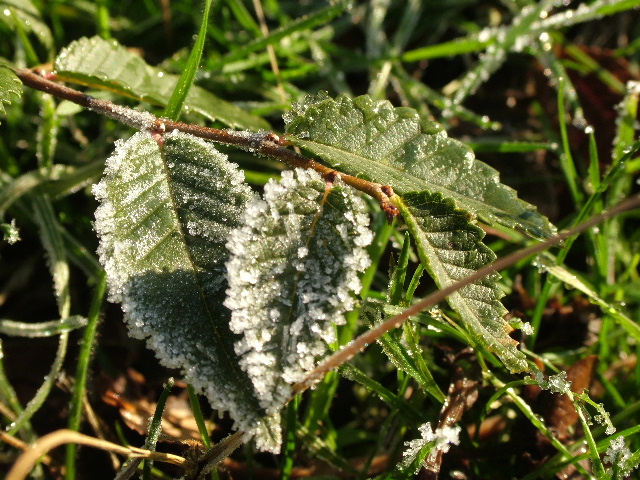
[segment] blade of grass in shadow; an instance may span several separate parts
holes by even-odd
[[[281,453],[282,458],[281,463],[280,480],[290,480],[294,465],[296,446],[297,419],[300,400],[300,397],[296,397],[286,406],[285,423],[285,433],[283,436],[283,447]]]
[[[177,121],[186,102],[187,97],[199,68],[201,58],[205,43],[211,0],[205,0],[205,5],[200,29],[195,42],[183,71],[164,110],[163,115],[168,118]]]
[[[360,384],[372,392],[385,402],[392,407],[394,412],[399,412],[404,418],[410,422],[419,423],[423,423],[424,419],[424,415],[413,407],[404,399],[395,394],[386,388],[381,384],[375,380],[369,377],[366,373],[349,363],[346,363],[340,366],[339,371],[340,375],[349,380]]]
[[[540,267],[565,284],[570,288],[575,289],[583,293],[589,298],[591,302],[597,305],[605,312],[613,318],[631,337],[635,338],[637,342],[640,342],[640,327],[637,323],[600,297],[592,286],[577,273],[559,265],[551,255],[547,254],[538,258],[545,258],[550,260],[549,265],[545,265],[545,260],[538,261]]]
[[[158,440],[162,430],[162,414],[163,414],[167,399],[174,384],[174,380],[171,376],[166,383],[158,401],[154,414],[149,425],[148,434],[143,448],[153,451],[155,451]],[[147,460],[144,462],[143,473],[143,480],[151,480],[151,471],[153,467],[153,460]]]
[[[199,430],[203,444],[209,449],[211,445],[211,441],[208,430],[203,417],[198,397],[192,385],[188,385],[188,394],[193,415]]]
[[[571,151],[566,121],[564,90],[565,79],[559,78],[557,101],[558,107],[558,117],[562,142],[562,152],[559,159],[564,176],[570,191],[573,202],[577,209],[584,203],[584,194],[578,185],[579,178]]]
[[[81,316],[74,315],[67,318],[50,321],[40,322],[36,323],[18,322],[7,319],[0,319],[0,333],[4,335],[27,337],[27,338],[44,337],[48,337],[59,334],[63,332],[85,327],[87,324],[87,319]]]
[[[5,405],[5,409],[9,410],[14,415],[10,416],[5,413],[6,418],[10,421],[13,421],[16,416],[20,416],[24,410],[13,387],[9,381],[4,368],[4,354],[2,346],[0,342],[0,397]],[[18,432],[21,438],[26,441],[31,443],[35,441],[37,438],[30,422],[27,419],[22,425]]]
[[[517,407],[538,431],[544,435],[558,451],[566,458],[570,459],[573,457],[571,453],[564,444],[560,442],[548,428],[525,400],[521,396],[517,394],[513,388],[505,384],[492,374],[484,377],[493,384],[497,388],[504,388],[505,393],[514,403]],[[575,463],[577,470],[587,478],[591,478],[583,466]]]
[[[54,211],[47,197],[42,194],[36,194],[33,199],[32,205],[33,209],[33,220],[38,224],[41,241],[47,253],[51,274],[53,279],[60,318],[69,318],[70,306],[69,283],[69,270],[64,245]],[[68,332],[62,332],[60,336],[57,351],[49,371],[44,381],[27,405],[24,410],[12,424],[6,433],[15,434],[37,412],[44,403],[58,378],[67,349],[68,341]]]
[[[87,324],[84,333],[76,369],[75,380],[70,407],[68,423],[68,428],[75,431],[79,431],[81,426],[83,407],[92,354],[94,349],[102,305],[106,294],[106,277],[103,270],[97,280],[94,295],[89,311]],[[77,444],[69,443],[66,448],[65,477],[68,480],[73,480],[76,476],[76,460]]]

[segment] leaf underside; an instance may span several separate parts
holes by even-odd
[[[372,236],[362,201],[350,187],[335,183],[324,201],[326,183],[315,171],[298,170],[284,172],[279,183],[272,181],[265,187],[264,200],[250,202],[244,216],[244,226],[234,231],[229,238],[228,246],[231,252],[231,260],[227,263],[230,287],[226,304],[232,311],[231,329],[244,336],[236,344],[236,352],[242,356],[241,363],[252,379],[264,408],[269,412],[279,410],[291,396],[291,385],[302,380],[316,365],[316,359],[327,352],[327,344],[335,341],[335,324],[344,324],[344,313],[353,309],[355,303],[351,293],[360,291],[359,275],[370,263],[364,247],[371,242]]]
[[[22,93],[21,87],[22,83],[12,70],[7,67],[0,65],[0,114],[4,114],[5,112],[4,104],[11,104],[11,97],[13,96],[20,97]]]
[[[132,337],[144,338],[164,366],[181,369],[189,383],[206,395],[214,409],[228,411],[239,429],[273,440],[264,442],[265,449],[278,444],[280,436],[278,419],[263,418],[266,412],[260,407],[253,385],[238,364],[239,359],[233,348],[236,337],[229,329],[230,312],[222,305],[227,287],[224,264],[228,256],[225,244],[228,233],[238,225],[245,204],[253,196],[240,171],[209,144],[192,136],[175,132],[165,136],[161,145],[149,134],[139,132],[126,142],[118,141],[115,153],[108,159],[104,179],[93,188],[100,205],[96,212],[96,229],[100,238],[99,255],[108,277],[111,301],[121,302]]]
[[[408,108],[395,108],[387,101],[374,102],[368,95],[351,99],[343,95],[333,99],[322,94],[296,105],[285,117],[288,140],[318,156],[329,165],[345,173],[393,187],[397,194],[424,191],[442,194],[444,198],[452,198],[458,208],[464,209],[488,223],[496,222],[512,228],[519,228],[536,237],[545,238],[555,234],[554,226],[531,205],[517,198],[515,190],[499,182],[498,171],[475,159],[471,149],[459,141],[449,138],[440,125],[422,122],[415,110]]]
[[[113,40],[105,40],[99,37],[88,38],[84,37],[73,42],[61,51],[55,62],[56,73],[60,79],[74,82],[101,89],[108,89],[120,94],[157,105],[166,106],[179,79],[178,75],[169,74],[149,65],[138,55],[130,51]],[[185,103],[185,112],[192,111],[200,114],[212,121],[218,120],[226,125],[239,128],[258,129],[269,129],[269,124],[261,118],[252,115],[230,103],[220,99],[210,92],[194,85],[190,90]]]
[[[399,207],[409,229],[417,244],[417,248],[421,261],[441,289],[460,280],[496,259],[494,252],[481,242],[485,231],[468,221],[466,212],[456,208],[452,199],[444,199],[440,193],[430,194],[423,192],[405,194]],[[528,369],[524,354],[516,348],[518,343],[509,337],[512,328],[503,318],[506,311],[499,299],[504,295],[496,285],[500,277],[497,272],[462,288],[450,295],[447,300],[451,307],[459,313],[466,327],[477,341],[496,353],[507,367],[514,372],[524,371]]]

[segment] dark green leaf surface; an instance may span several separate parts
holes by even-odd
[[[466,212],[456,208],[452,199],[444,199],[440,193],[430,194],[423,192],[405,194],[399,207],[409,229],[416,241],[418,253],[422,263],[441,288],[451,285],[491,262],[496,258],[494,253],[482,243],[483,230],[469,222]],[[507,312],[499,300],[503,295],[496,284],[500,274],[496,273],[462,288],[448,297],[448,302],[460,315],[465,325],[477,341],[483,344],[498,355],[507,367],[514,372],[525,371],[528,367],[524,356],[517,348],[517,342],[508,336],[512,329],[503,317]]]
[[[108,159],[104,178],[93,190],[101,204],[96,213],[96,229],[100,237],[99,255],[107,273],[111,300],[122,303],[131,335],[145,340],[165,366],[182,370],[188,382],[205,394],[215,409],[228,411],[240,429],[259,434],[264,449],[277,447],[280,435],[277,419],[259,420],[264,416],[249,378],[240,368],[233,346],[236,339],[228,327],[230,313],[222,304],[227,286],[224,263],[227,259],[226,238],[232,228],[237,227],[246,202],[252,195],[239,170],[209,144],[192,136],[176,132],[165,136],[160,145],[150,134],[138,133],[126,142],[118,142],[115,154]]]
[[[279,183],[272,181],[265,187],[264,200],[249,203],[244,218],[244,225],[230,234],[228,246],[231,251],[231,260],[227,263],[230,287],[225,305],[232,310],[231,329],[244,337],[236,343],[236,351],[242,356],[241,365],[249,374],[258,393],[262,405],[268,412],[278,411],[291,395],[290,386],[304,379],[309,371],[313,370],[319,357],[327,352],[327,344],[335,341],[335,324],[344,324],[344,314],[354,308],[355,301],[351,294],[360,290],[358,274],[367,268],[369,261],[365,248],[371,241],[372,235],[368,227],[369,220],[362,201],[350,187],[335,183],[326,197],[326,183],[315,171],[298,170],[284,172]]]
[[[12,70],[7,67],[0,65],[0,114],[5,114],[4,104],[10,104],[12,96],[20,97],[22,93],[21,85],[22,85],[19,79]]]
[[[390,186],[399,194],[417,191],[437,192],[455,201],[457,207],[464,209],[488,223],[497,222],[512,228],[519,228],[535,236],[543,238],[554,234],[555,228],[534,207],[517,198],[515,191],[499,182],[498,173],[491,167],[475,159],[472,150],[459,141],[449,138],[439,125],[432,123],[422,123],[415,110],[407,108],[395,108],[387,101],[374,102],[367,95],[351,99],[343,95],[335,99],[319,95],[297,106],[286,116],[288,139],[319,157],[329,165],[346,173]]]
[[[166,105],[176,87],[179,77],[150,66],[139,56],[112,40],[108,41],[98,37],[78,39],[62,50],[55,63],[56,73],[61,78],[97,88],[113,90],[117,93],[158,105]],[[253,129],[270,128],[267,122],[250,114],[230,103],[222,100],[203,88],[192,86],[186,100],[184,113],[188,111],[197,112],[212,121],[217,120],[229,126]]]

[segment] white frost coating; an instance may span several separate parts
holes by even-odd
[[[177,132],[165,135],[162,148],[148,133],[138,133],[126,142],[117,142],[115,152],[107,161],[104,178],[93,188],[100,205],[96,212],[95,226],[100,238],[98,254],[107,274],[110,300],[121,303],[132,336],[146,340],[164,366],[180,369],[196,390],[205,394],[215,409],[229,412],[239,429],[256,434],[259,449],[277,451],[281,442],[278,415],[265,418],[250,380],[239,367],[233,353],[233,338],[228,328],[229,313],[221,304],[225,289],[224,264],[228,257],[225,242],[230,231],[239,225],[244,206],[253,195],[243,180],[243,173],[208,143],[187,134]]]
[[[335,183],[326,203],[322,204],[326,184],[317,172],[298,169],[283,173],[279,183],[272,181],[265,186],[264,200],[254,200],[247,205],[243,226],[234,230],[228,238],[227,246],[232,254],[227,266],[229,287],[225,306],[232,310],[231,329],[244,337],[235,344],[236,352],[242,356],[240,364],[250,375],[262,406],[267,412],[277,412],[290,395],[290,385],[301,380],[315,367],[317,358],[326,353],[326,343],[335,341],[334,324],[344,324],[344,313],[355,307],[354,295],[362,288],[357,274],[368,267],[369,259],[365,248],[373,240],[362,201],[349,187]]]
[[[429,421],[418,428],[422,438],[404,442],[407,449],[403,454],[402,468],[406,470],[415,460],[423,448],[428,447],[431,454],[415,469],[414,474],[417,474],[422,466],[426,466],[429,462],[429,458],[439,452],[446,453],[449,451],[451,445],[459,445],[459,434],[462,429],[458,426],[438,428],[433,431]]]
[[[605,453],[603,460],[604,463],[612,466],[606,472],[614,478],[626,478],[639,466],[638,461],[632,461],[632,454],[629,448],[626,444],[623,436],[619,436],[612,440],[608,448]],[[614,471],[617,475],[613,477]]]

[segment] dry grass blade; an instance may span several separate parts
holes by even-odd
[[[92,437],[73,431],[65,429],[61,429],[42,437],[33,445],[20,456],[6,476],[6,480],[22,480],[26,478],[38,461],[40,457],[52,449],[65,444],[74,443],[124,455],[168,463],[184,467],[188,467],[189,461],[186,459],[177,455],[151,451],[134,447],[126,447]]]

